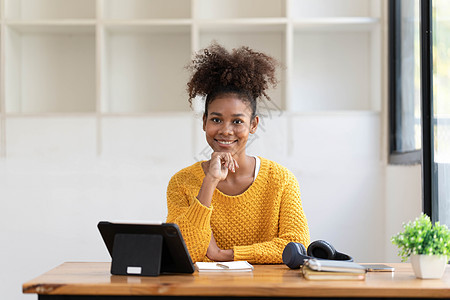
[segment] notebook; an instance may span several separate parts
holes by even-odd
[[[252,265],[246,261],[232,261],[230,262],[197,262],[195,263],[196,269],[200,272],[250,272],[254,269]]]
[[[367,274],[363,273],[342,272],[328,271],[316,271],[311,269],[307,266],[303,266],[302,271],[304,278],[305,278],[309,280],[364,280]]]

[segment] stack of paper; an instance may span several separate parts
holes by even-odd
[[[253,270],[253,266],[246,261],[233,261],[229,262],[197,262],[195,263],[196,267],[199,272],[242,272],[251,271]]]
[[[312,280],[365,280],[366,268],[358,264],[353,262],[343,261],[327,260],[309,259],[305,263],[302,269],[303,276],[307,279]]]

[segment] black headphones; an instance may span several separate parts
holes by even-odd
[[[339,252],[335,250],[333,246],[327,242],[323,240],[318,240],[313,242],[309,245],[307,251],[303,244],[299,243],[291,242],[287,244],[282,254],[283,263],[287,265],[290,269],[296,269],[303,265],[305,260],[312,258],[323,259],[336,260],[349,261],[353,261],[353,258],[348,255]]]

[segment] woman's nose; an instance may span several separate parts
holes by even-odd
[[[221,127],[220,133],[223,135],[232,135],[233,133],[233,129],[231,124],[223,123],[223,125]]]

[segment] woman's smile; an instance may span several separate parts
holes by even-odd
[[[225,146],[229,146],[238,141],[236,140],[223,140],[215,139],[215,141],[221,145]]]

